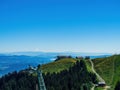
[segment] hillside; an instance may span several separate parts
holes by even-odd
[[[97,83],[97,79],[95,74],[90,72],[90,65],[89,67],[87,62],[86,64],[86,60],[80,60],[80,61],[76,59],[70,58],[66,58],[59,60],[42,66],[43,73],[49,72],[51,73],[43,74],[47,90],[90,90],[92,88],[93,84]],[[20,72],[14,72],[10,74],[3,76],[5,77],[0,78],[0,90],[36,90],[36,87],[35,87],[38,82],[37,81],[37,77],[30,74],[29,71],[22,71]],[[54,73],[52,72],[56,72],[57,73]]]
[[[43,65],[42,68],[43,73],[47,73],[47,72],[51,73],[55,72],[58,73],[59,72],[67,69],[67,70],[71,67],[76,63],[77,59],[71,58],[65,58],[54,62]]]
[[[114,88],[116,84],[117,81],[120,80],[120,76],[119,78],[120,74],[120,55],[114,55],[114,56],[103,58],[95,59],[93,60],[95,67],[95,68],[97,72],[98,73],[99,73],[102,78],[106,81],[107,85],[111,86],[111,89],[109,90],[114,90]]]
[[[64,70],[67,70],[71,67],[78,61],[79,61],[79,59],[71,58],[63,58],[65,59],[61,59],[57,61],[56,61],[46,64],[42,65],[42,72],[45,73],[49,73],[47,72],[51,73],[55,73],[53,72],[58,73]],[[91,66],[91,62],[90,64],[89,60],[85,60],[85,63],[88,71],[91,72],[92,72]]]
[[[88,71],[87,66],[85,60],[79,60],[81,61],[77,61],[76,64],[72,65],[74,66],[68,69],[69,70],[64,70],[59,73],[55,74],[56,73],[44,75],[46,76],[44,77],[47,89],[48,90],[91,90],[91,89],[93,86],[93,84],[97,83],[97,78],[95,74]]]

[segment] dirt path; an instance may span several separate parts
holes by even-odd
[[[96,75],[100,83],[101,82],[105,82],[105,80],[95,71],[93,62],[91,61],[93,60],[89,60],[91,64],[92,68],[92,70]],[[105,86],[103,90],[107,90],[111,87],[110,86],[106,86],[106,88]],[[92,85],[94,86],[90,89],[93,90],[95,89],[95,85]]]
[[[101,82],[105,82],[103,78],[95,71],[93,62],[91,61],[93,60],[89,60],[91,64],[92,68],[92,70],[96,75],[100,83]]]
[[[93,87],[90,89],[93,90],[95,89],[95,85],[93,83]]]

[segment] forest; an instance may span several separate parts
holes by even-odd
[[[65,70],[60,72],[61,73],[56,73],[50,74],[51,73],[44,74],[43,72],[43,78],[44,76],[45,83],[47,90],[90,90],[90,87],[91,89],[93,83],[97,83],[96,75],[88,71],[87,68],[86,64],[84,60],[80,60],[79,62],[78,60],[74,66],[69,68],[69,70]],[[1,78],[0,79],[0,90],[36,90],[36,84],[38,83],[37,81],[37,77],[32,75],[27,72],[23,72],[23,71],[18,72],[14,71],[16,72],[10,73],[6,75]]]

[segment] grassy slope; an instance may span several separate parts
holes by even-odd
[[[112,86],[113,87],[109,90],[114,90],[114,87],[117,81],[120,80],[120,55],[115,55],[113,56],[105,58],[97,59],[96,59],[93,61],[95,66],[96,71],[101,75],[99,76],[102,76],[104,80],[105,80],[108,85]]]
[[[89,60],[85,60],[86,62],[87,68],[89,72],[93,72],[92,69],[91,64]]]
[[[43,73],[47,73],[48,72],[53,73],[53,72],[57,73],[63,70],[68,69],[70,68],[68,67],[71,67],[75,64],[77,60],[72,58],[64,58],[66,59],[62,59],[58,61],[57,61],[47,64],[43,65],[42,68]]]
[[[68,69],[74,65],[78,59],[70,58],[64,58],[66,59],[61,59],[61,60],[50,63],[46,64],[42,66],[42,72],[45,73],[50,72],[51,73],[56,72],[54,73],[59,73],[61,71]],[[92,72],[91,68],[91,64],[90,63],[88,60],[84,60],[86,61],[87,68],[89,72]]]

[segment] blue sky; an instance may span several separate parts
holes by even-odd
[[[120,11],[120,4],[119,6],[120,1],[116,0],[0,0],[0,52],[8,52],[29,51],[36,51],[57,52],[63,51],[84,52],[100,52],[119,53],[120,51],[120,41],[119,43],[120,35],[120,14],[119,9]]]

